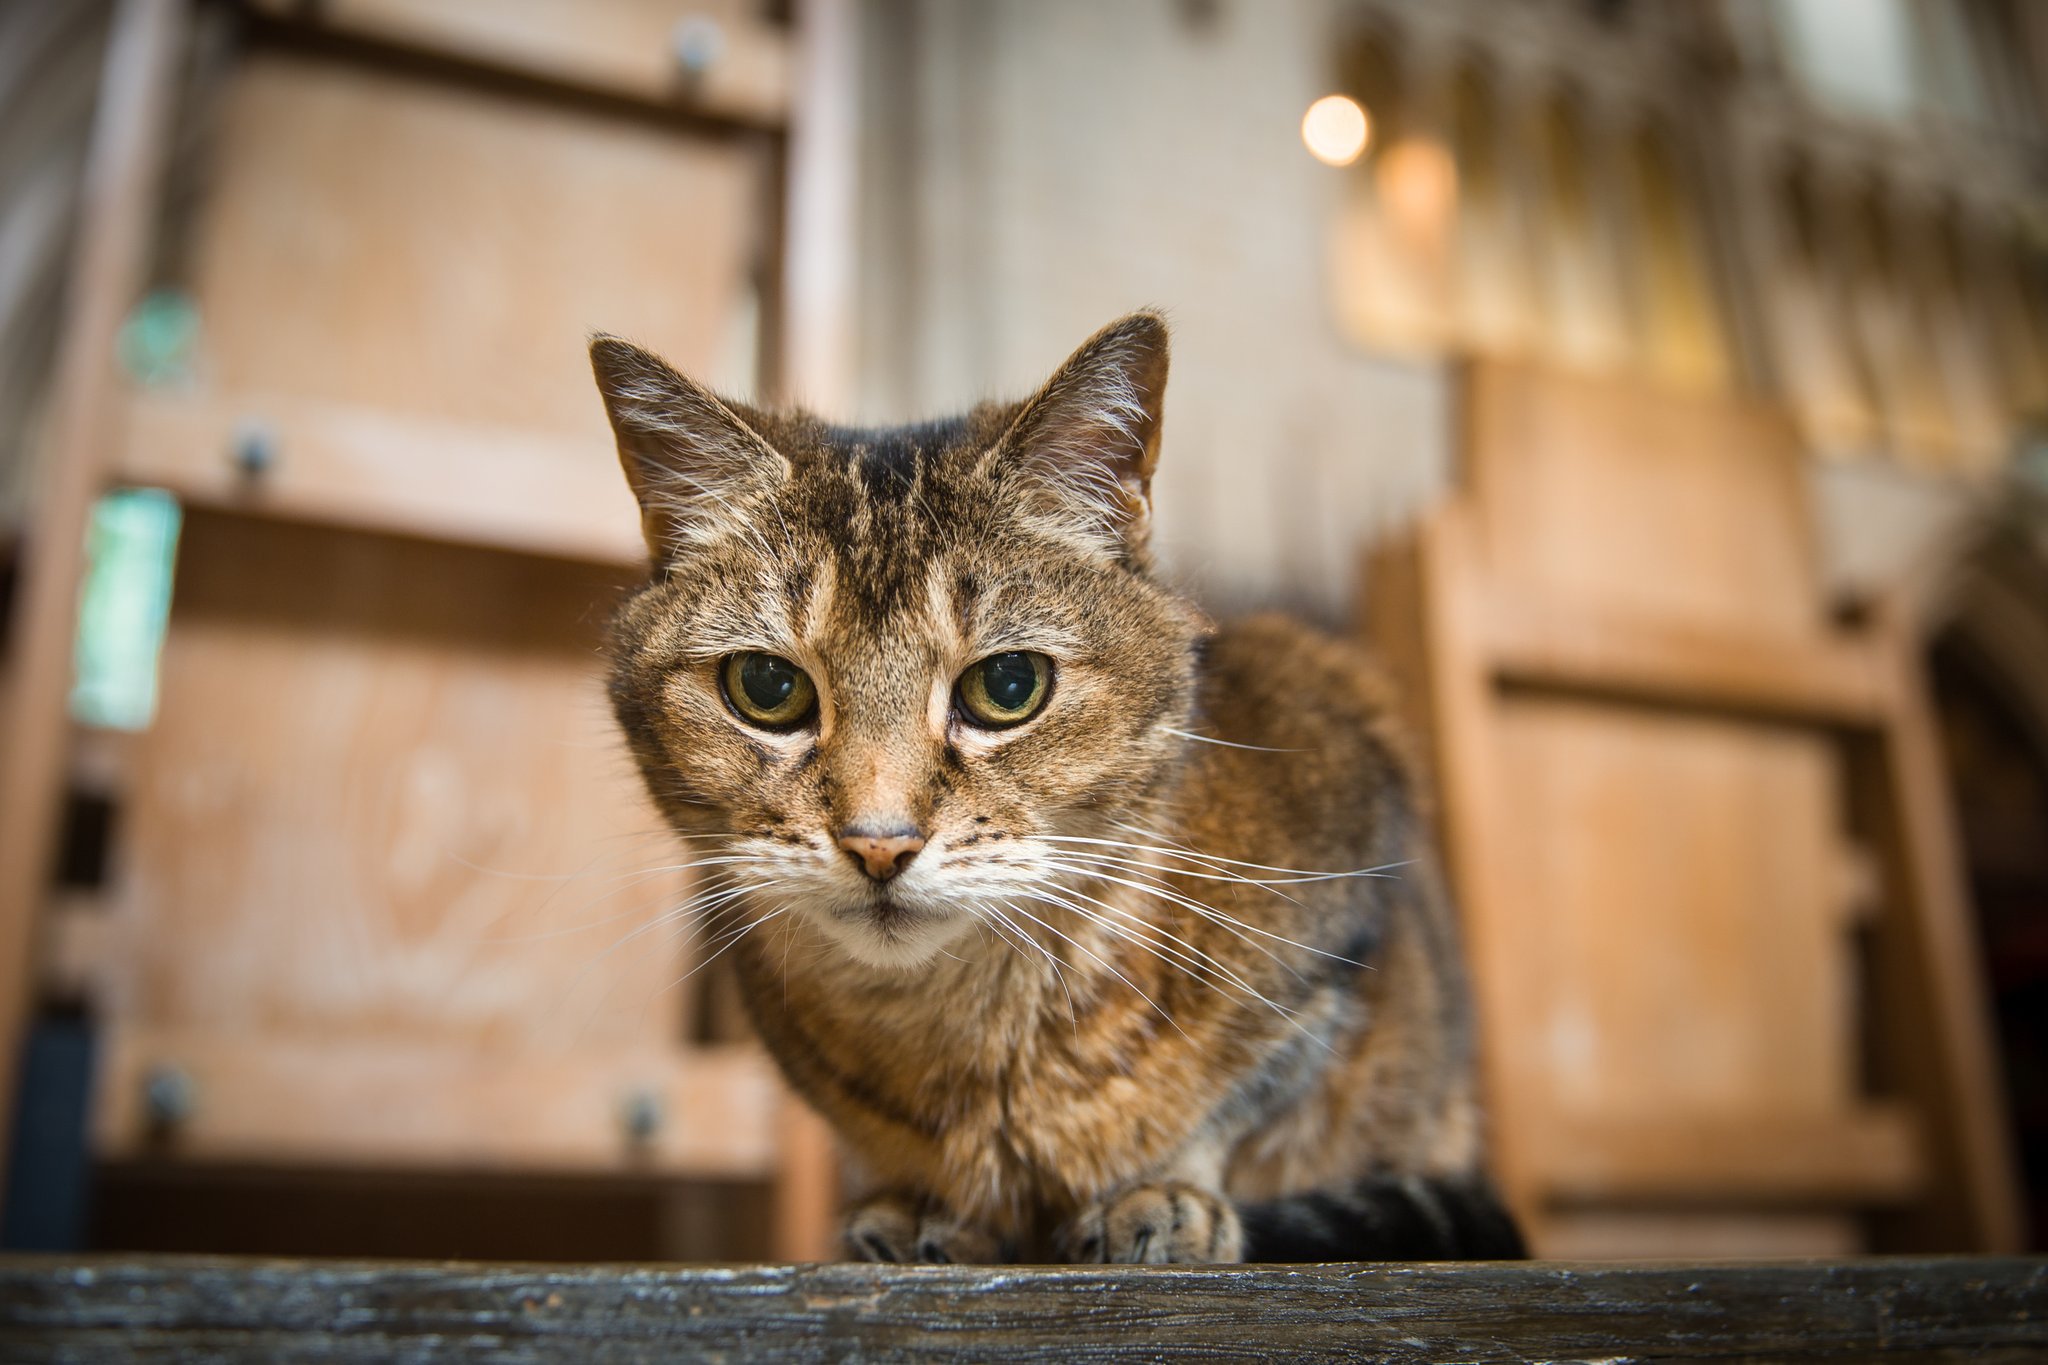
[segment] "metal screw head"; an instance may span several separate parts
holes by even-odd
[[[634,1144],[644,1144],[652,1140],[660,1130],[665,1120],[665,1113],[661,1097],[651,1089],[639,1088],[628,1092],[621,1103],[619,1120],[626,1135]]]
[[[262,476],[275,466],[278,458],[278,448],[275,433],[267,423],[258,418],[248,417],[238,422],[231,444],[231,461],[244,478],[252,480]]]
[[[145,1111],[153,1127],[164,1129],[175,1127],[189,1118],[196,1110],[198,1099],[197,1084],[188,1073],[174,1064],[161,1064],[150,1069],[143,1079],[143,1099]]]
[[[722,26],[715,18],[701,14],[687,17],[677,22],[672,29],[670,39],[672,55],[679,69],[690,78],[700,78],[721,60],[726,50],[727,40]]]

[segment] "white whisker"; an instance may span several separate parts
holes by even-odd
[[[1392,870],[1409,865],[1415,860],[1409,859],[1367,868],[1334,871],[1294,868],[1264,864],[1203,853],[1188,848],[1079,836],[1036,834],[1034,838],[1047,842],[1070,843],[1111,847],[1176,857],[1214,866],[1243,867],[1282,874],[1289,877],[1317,880],[1356,877],[1386,877],[1394,880]]]
[[[1192,911],[1226,927],[1233,926],[1303,951],[1356,967],[1366,968],[1370,965],[1292,939],[1238,919],[1192,898],[1098,870],[1091,870],[1080,864],[1066,864],[1067,868],[1153,896]]]
[[[730,886],[708,893],[695,894],[679,905],[623,936],[586,964],[586,968],[608,957],[630,942],[659,928],[689,919],[706,920],[755,892],[783,884],[782,880],[770,878],[761,882]]]
[[[1185,1038],[1189,1037],[1176,1021],[1148,995],[1101,957],[1059,929],[1011,902],[1005,902],[1005,908],[1012,910],[1044,928],[1061,938],[1092,959],[1142,999]]]
[[[1301,974],[1270,949],[1256,942],[1238,927],[1239,922],[1219,911],[1171,891],[1139,885],[1105,872],[1057,859],[1048,859],[1048,865],[1065,871],[1076,872],[1093,880],[1112,882],[1183,908],[1192,910],[1200,916],[1217,924],[1282,967],[1299,980]]]
[[[1089,920],[1113,935],[1125,940],[1178,968],[1191,978],[1227,995],[1215,981],[1205,979],[1178,950],[1170,948],[1164,951],[1154,942],[1138,937],[1127,925],[1119,924],[1071,903],[1038,893],[1033,897],[1064,908]],[[1293,1011],[1269,998],[1234,973],[1223,968],[1218,974],[1250,998],[1265,1006],[1311,1041],[1327,1050],[1331,1050],[1327,1042],[1306,1028]],[[1144,921],[1127,916],[1134,924],[1145,925]],[[1169,935],[1162,935],[1172,942],[1185,943]],[[1187,950],[1208,957],[1187,944]],[[1127,914],[1118,909],[1119,916]]]
[[[1070,1024],[1078,1040],[1078,1014],[1071,988],[1056,956],[1044,945],[1039,943],[995,908],[976,901],[978,910],[1000,921],[1025,942],[1038,950],[1051,974],[1061,987],[1069,1003]],[[1028,963],[1031,959],[1017,949]],[[1001,936],[1001,930],[995,930]]]
[[[1259,752],[1295,754],[1314,752],[1306,749],[1282,748],[1249,744],[1219,739],[1173,728],[1161,726],[1162,731],[1180,738],[1228,748]]]
[[[723,946],[692,968],[671,984],[670,989],[679,987],[726,953],[750,932],[788,912],[792,907],[788,904],[784,904],[759,919],[750,922],[726,941]]]

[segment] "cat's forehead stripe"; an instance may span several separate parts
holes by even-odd
[[[828,427],[824,435],[831,446],[849,452],[851,470],[857,474],[868,496],[875,499],[904,499],[912,494],[922,467],[939,454],[959,442],[967,430],[964,419],[955,418],[896,427],[869,429]]]

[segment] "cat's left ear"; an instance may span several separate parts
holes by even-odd
[[[790,473],[789,462],[754,429],[747,410],[687,378],[654,354],[613,336],[597,335],[590,344],[592,367],[614,431],[624,472],[642,511],[643,535],[657,565],[685,546],[709,543],[733,532]]]
[[[1144,310],[1117,320],[1086,341],[1024,405],[992,452],[998,477],[1027,479],[1027,492],[1056,532],[1137,568],[1148,566],[1151,517],[1150,482],[1157,463],[1169,352],[1168,329],[1160,314]]]

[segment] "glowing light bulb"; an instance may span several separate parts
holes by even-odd
[[[1333,94],[1315,100],[1303,116],[1301,131],[1304,144],[1317,159],[1331,166],[1346,166],[1357,160],[1368,144],[1371,127],[1366,112],[1358,102],[1345,95]]]

